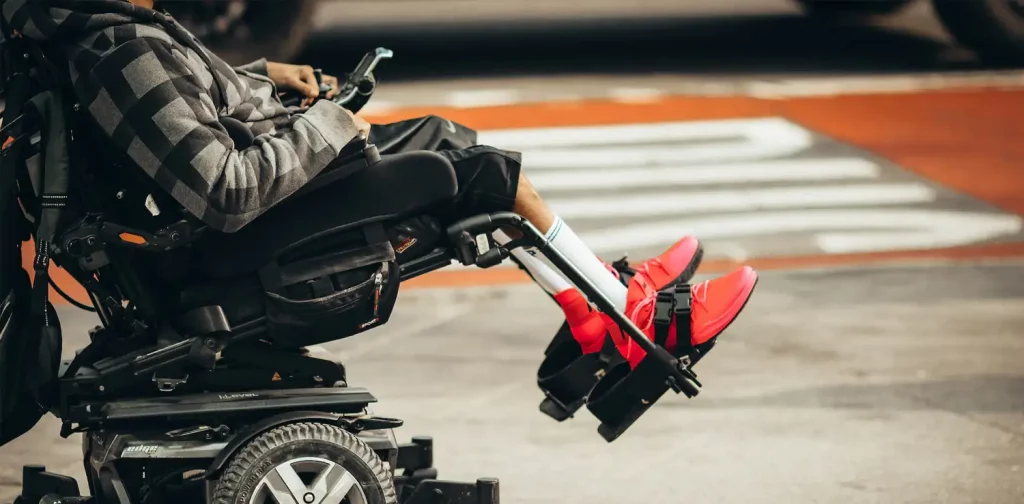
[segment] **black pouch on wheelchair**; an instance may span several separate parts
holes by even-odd
[[[264,287],[268,321],[272,339],[277,343],[292,346],[313,345],[354,335],[387,322],[397,299],[400,281],[400,273],[394,249],[380,228],[378,233],[366,233],[367,239],[352,241],[351,236],[329,237],[316,241],[314,246],[300,247],[294,251],[283,255],[271,264],[261,269],[260,276]]]
[[[420,257],[433,250],[441,237],[442,231],[440,224],[437,220],[429,216],[419,216],[404,220],[396,225],[388,227],[387,232],[388,239],[394,249],[397,262],[403,264],[412,259]]]

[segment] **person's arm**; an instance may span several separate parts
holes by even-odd
[[[236,231],[297,190],[334,160],[344,146],[357,136],[357,128],[350,114],[331,101],[320,101],[301,114],[294,115],[286,127],[278,127],[274,133],[258,135],[250,147],[238,150],[219,120],[218,113],[204,83],[211,77],[195,75],[188,59],[167,42],[149,38],[142,38],[123,44],[98,62],[76,87],[86,92],[83,102],[113,142],[190,212],[215,229],[227,232]]]
[[[268,62],[264,57],[255,61],[236,67],[236,70],[239,70],[249,72],[267,77],[269,77],[268,66]]]

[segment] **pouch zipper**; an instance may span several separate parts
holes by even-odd
[[[374,277],[375,292],[373,316],[373,321],[378,320],[379,310],[379,303],[383,287],[388,282],[389,272],[389,267],[388,263],[383,263]]]
[[[374,276],[374,284],[375,288],[374,293],[373,319],[375,320],[378,318],[379,308],[379,303],[382,291],[384,276],[380,269]]]

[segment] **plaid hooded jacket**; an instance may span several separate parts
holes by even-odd
[[[2,14],[10,27],[23,36],[53,44],[66,56],[77,99],[116,146],[187,210],[214,229],[233,233],[297,190],[326,167],[358,133],[354,122],[340,106],[324,100],[305,110],[285,108],[277,97],[277,90],[267,76],[265,59],[235,69],[209,51],[190,33],[164,13],[135,6],[123,0],[2,0]],[[227,118],[243,122],[253,133],[256,141],[249,147],[237,148],[222,123]]]

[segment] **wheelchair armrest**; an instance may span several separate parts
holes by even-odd
[[[91,216],[72,225],[59,238],[63,253],[77,261],[82,271],[91,272],[108,264],[107,247],[120,247],[138,249],[156,252],[167,252],[192,243],[205,234],[206,226],[198,226],[187,220],[182,220],[154,232],[150,232],[133,229],[116,223],[103,221],[101,216]]]

